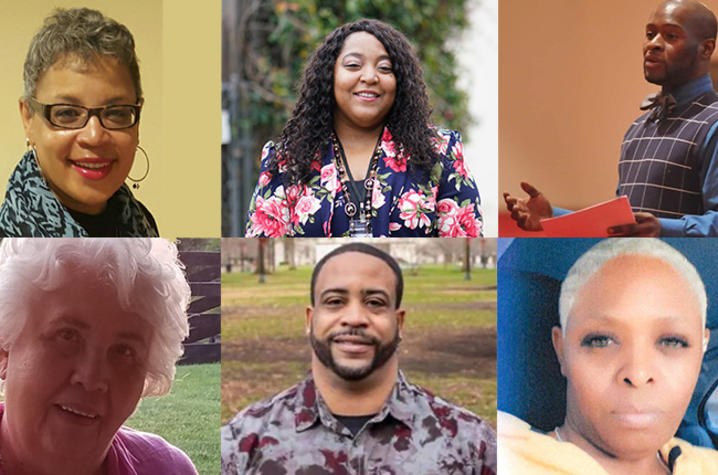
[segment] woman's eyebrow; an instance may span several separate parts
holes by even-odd
[[[90,325],[83,321],[79,319],[66,315],[62,315],[58,317],[50,320],[49,323],[50,325],[55,326],[63,325],[64,324],[73,326],[82,329],[89,329]]]
[[[59,94],[61,95],[54,96],[53,101],[60,101],[54,103],[63,103],[76,105],[80,105],[83,101],[78,97],[73,95]],[[116,95],[118,96],[113,96],[106,100],[104,105],[125,104],[127,103],[127,99],[121,95]]]

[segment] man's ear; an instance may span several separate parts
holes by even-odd
[[[711,56],[715,49],[715,39],[706,39],[701,42],[700,47],[699,53],[702,59],[710,60]]]
[[[403,336],[403,326],[405,318],[405,309],[400,308],[395,311],[396,315],[397,323],[397,328],[401,339]]]
[[[309,306],[308,305],[305,309],[305,333],[307,336],[310,334],[312,326],[313,312],[313,307]]]
[[[553,347],[560,365],[561,374],[566,377],[566,373],[564,367],[564,362],[563,335],[561,327],[555,325],[552,329],[552,339]]]

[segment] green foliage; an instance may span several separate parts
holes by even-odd
[[[456,58],[447,46],[448,39],[453,38],[467,25],[466,0],[347,0],[343,2],[332,0],[274,0],[270,2],[260,2],[246,24],[246,45],[243,59],[245,63],[241,75],[248,86],[248,100],[243,122],[234,126],[253,131],[255,156],[259,157],[262,144],[281,132],[297,96],[296,88],[306,61],[325,36],[338,26],[364,17],[378,19],[391,24],[404,34],[412,44],[422,64],[431,102],[434,107],[434,121],[439,125],[455,129],[465,129],[470,120],[466,93],[457,88]]]

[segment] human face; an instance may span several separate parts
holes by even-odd
[[[354,381],[363,379],[384,367],[394,357],[404,319],[404,311],[395,308],[396,298],[395,291],[396,279],[390,267],[380,259],[363,253],[347,252],[336,256],[327,261],[317,277],[315,288],[315,306],[307,309],[307,328],[314,351],[315,362],[319,363],[320,370],[331,371],[342,379]]]
[[[699,64],[699,54],[702,48],[701,39],[696,36],[696,28],[691,27],[691,13],[686,7],[676,3],[669,2],[660,5],[646,26],[646,39],[643,46],[644,66],[644,74],[647,81],[656,84],[661,85],[670,90],[700,77],[703,73]]]
[[[39,113],[35,113],[31,107],[21,100],[20,108],[26,135],[35,149],[38,163],[48,184],[63,205],[71,209],[88,214],[98,214],[105,208],[107,200],[121,187],[131,168],[138,143],[138,124],[128,129],[110,130],[104,128],[94,115],[82,129],[63,129],[52,125]],[[115,58],[103,56],[91,60],[85,64],[74,58],[63,57],[42,74],[37,84],[35,99],[42,104],[64,103],[92,107],[137,103],[136,92],[128,68],[121,65]]]
[[[115,433],[134,410],[142,393],[147,372],[147,358],[152,339],[152,328],[136,314],[121,309],[114,292],[88,278],[62,287],[50,293],[39,292],[31,297],[26,307],[27,319],[18,337],[0,357],[0,373],[6,384],[5,413],[0,424],[3,458],[9,450],[15,458],[28,464],[28,473],[62,473],[64,468],[79,468],[96,469],[100,467]]]
[[[382,125],[394,102],[396,91],[396,78],[393,71],[393,65],[383,44],[374,36],[366,32],[356,32],[347,36],[335,64],[334,71],[334,94],[336,105],[334,113],[335,129],[339,130],[344,127],[359,129],[373,129]]]
[[[553,332],[554,344],[563,374],[567,379],[567,413],[564,431],[572,435],[571,441],[590,453],[606,454],[619,459],[637,459],[641,457],[654,457],[657,450],[673,436],[690,401],[698,376],[708,331],[703,329],[700,310],[695,293],[671,265],[657,259],[643,256],[620,256],[606,263],[580,290],[567,322],[565,336],[557,326]]]

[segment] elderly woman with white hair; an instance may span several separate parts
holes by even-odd
[[[187,455],[158,436],[133,430],[122,425],[133,412],[143,396],[161,396],[169,392],[175,372],[175,362],[183,352],[181,343],[188,333],[186,309],[191,295],[174,244],[160,239],[4,239],[0,245],[0,378],[3,382],[4,402],[0,407],[0,471],[4,474],[195,474],[196,470]]]
[[[564,421],[550,431],[543,432],[506,413],[499,413],[499,473],[684,474],[698,475],[717,472],[718,452],[705,448],[699,448],[674,437],[691,399],[701,368],[701,363],[709,341],[709,331],[706,327],[706,291],[698,272],[684,256],[666,243],[656,239],[607,239],[596,244],[573,264],[561,286],[559,302],[560,326],[553,327],[552,340],[561,373],[567,379]]]

